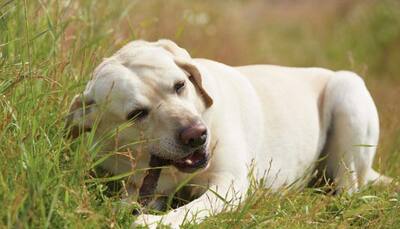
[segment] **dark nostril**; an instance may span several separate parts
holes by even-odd
[[[206,142],[207,138],[207,130],[205,126],[201,124],[197,124],[199,125],[192,126],[183,130],[180,135],[180,139],[184,145],[187,145],[193,148],[198,147],[202,145]]]
[[[197,147],[202,145],[206,142],[207,136],[207,132],[205,131],[198,136],[199,137],[189,139],[188,145],[192,147]]]

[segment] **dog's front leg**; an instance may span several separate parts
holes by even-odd
[[[198,223],[202,221],[208,216],[219,213],[226,209],[228,210],[238,205],[246,192],[248,187],[247,177],[245,173],[242,175],[227,173],[218,173],[211,181],[211,185],[205,193],[197,199],[162,216],[144,214],[139,216],[133,225],[146,225],[150,228],[156,228],[159,224],[171,226],[173,228],[178,228],[185,223]]]

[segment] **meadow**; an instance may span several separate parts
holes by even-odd
[[[111,181],[122,184],[125,177],[95,178],[96,150],[90,144],[92,138],[90,134],[73,141],[64,137],[64,125],[69,103],[74,95],[82,91],[95,66],[129,41],[136,39],[155,40],[161,38],[170,38],[188,50],[192,56],[208,58],[232,65],[264,63],[293,66],[318,66],[338,70],[352,70],[363,76],[379,110],[381,126],[380,142],[374,166],[377,170],[398,180],[400,169],[400,3],[396,0],[330,0],[326,1],[308,0],[295,1],[229,0],[225,1],[163,0],[138,1],[122,0],[115,1],[55,0],[0,0],[0,219],[0,228],[127,228],[134,220],[131,207],[119,204],[120,192],[111,190],[106,182]],[[325,194],[319,189],[285,190],[279,193],[272,193],[264,189],[256,189],[238,209],[211,217],[202,224],[184,226],[191,228],[400,228],[400,190],[397,185],[386,187],[368,187],[351,196],[345,195],[334,196]]]

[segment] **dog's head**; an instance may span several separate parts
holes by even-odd
[[[145,152],[169,161],[180,170],[186,172],[192,172],[204,167],[208,164],[210,131],[202,119],[202,114],[213,104],[213,100],[204,87],[202,73],[193,62],[188,52],[169,40],[160,40],[156,42],[135,41],[128,44],[111,57],[104,60],[95,70],[92,78],[83,94],[75,96],[71,104],[67,122],[70,135],[75,137],[84,132],[92,130],[94,123],[96,123],[95,136],[101,136],[123,124],[130,123],[127,127],[118,132],[117,139],[110,140],[110,142],[119,142],[120,145],[133,143],[139,140],[147,140],[141,145]]]

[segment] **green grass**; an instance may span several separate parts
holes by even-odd
[[[74,94],[81,92],[92,71],[102,58],[108,56],[130,40],[141,38],[145,39],[170,38],[187,48],[193,56],[211,58],[230,64],[269,63],[298,66],[321,66],[336,69],[348,69],[356,71],[364,76],[380,111],[382,132],[379,151],[375,164],[376,168],[395,178],[400,174],[400,108],[398,101],[400,94],[400,6],[397,0],[369,1],[332,1],[316,10],[308,0],[303,4],[264,4],[260,1],[142,1],[30,1],[2,0],[0,4],[0,203],[0,228],[71,228],[128,227],[134,219],[130,214],[130,206],[122,206],[116,193],[111,191],[103,180],[93,180],[96,150],[90,146],[90,134],[72,142],[64,138],[63,126],[68,105]],[[400,228],[400,198],[398,187],[392,186],[384,188],[368,188],[351,196],[331,196],[318,193],[318,190],[290,191],[274,194],[258,188],[237,210],[220,214],[195,227],[206,228],[288,228],[343,227]],[[194,20],[205,15],[207,20]]]

